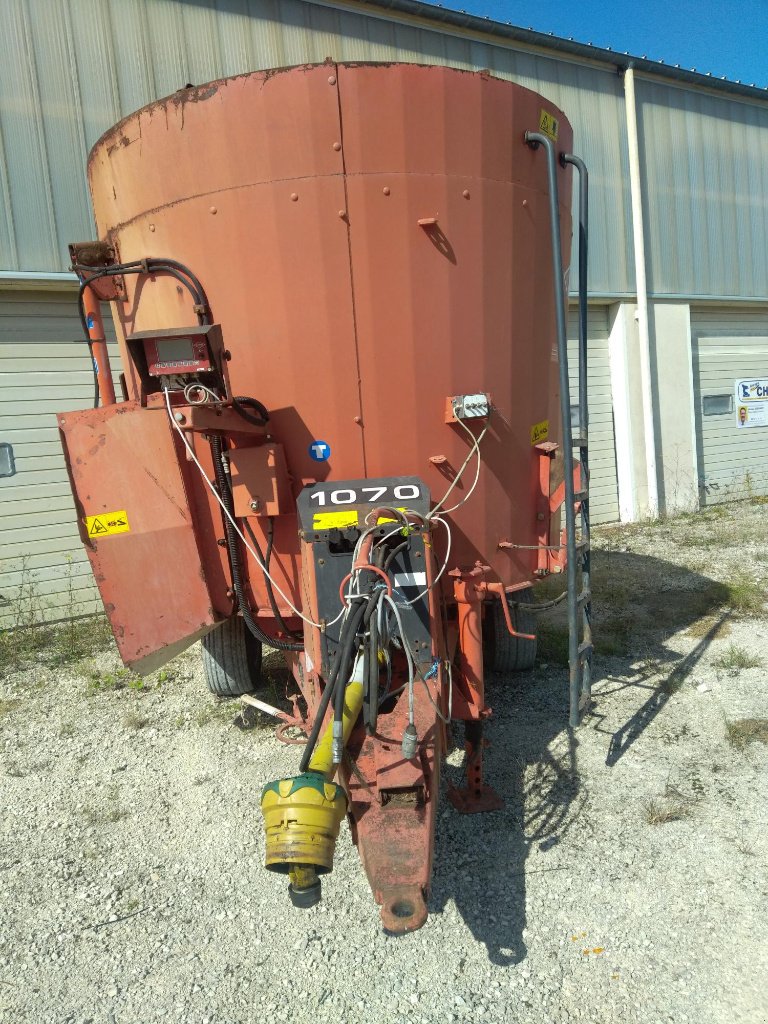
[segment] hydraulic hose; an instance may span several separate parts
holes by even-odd
[[[301,635],[288,628],[277,605],[271,580],[269,574],[270,563],[274,540],[274,517],[270,515],[269,520],[266,554],[264,554],[247,518],[242,519],[242,523],[254,546],[264,568],[263,572],[265,587],[272,612],[278,626],[290,637],[299,640]]]
[[[356,635],[360,617],[365,607],[359,603],[352,611],[343,626],[340,638],[339,656],[331,672],[326,686],[321,697],[316,714],[314,723],[305,748],[299,768],[302,773],[306,772],[319,736],[327,708],[338,687],[344,689],[346,682],[341,672],[341,646],[346,643],[347,636],[351,636],[353,642]]]
[[[226,542],[231,564],[232,586],[240,607],[245,624],[253,636],[263,644],[278,650],[287,651],[300,651],[304,649],[303,644],[281,640],[268,634],[261,628],[253,617],[247,600],[243,583],[237,533],[228,516],[223,516]],[[222,463],[222,456],[224,449],[222,436],[213,434],[210,439],[216,482],[223,502],[230,514],[234,519],[234,504],[228,478]]]
[[[269,421],[269,413],[266,407],[261,402],[256,399],[245,396],[237,396],[232,398],[232,407],[242,418],[253,425],[260,426],[266,426]],[[247,406],[254,408],[258,415],[253,415],[245,410]]]

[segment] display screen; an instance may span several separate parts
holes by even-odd
[[[156,339],[157,364],[165,364],[188,365],[197,362],[192,338],[174,338],[172,339]]]

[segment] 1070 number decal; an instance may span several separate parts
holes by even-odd
[[[361,487],[357,489],[343,488],[329,491],[319,490],[312,492],[308,498],[319,507],[326,507],[330,505],[387,504],[397,501],[406,501],[420,498],[420,488],[413,484],[401,484],[393,487],[384,485]]]

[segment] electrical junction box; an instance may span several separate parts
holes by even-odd
[[[491,404],[490,395],[483,393],[476,393],[449,397],[446,401],[446,422],[450,423],[460,420],[479,419],[486,418],[490,415]]]
[[[283,446],[277,443],[255,447],[233,448],[228,453],[236,517],[285,515],[295,510]]]

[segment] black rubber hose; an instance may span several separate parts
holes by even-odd
[[[223,516],[227,548],[229,553],[232,573],[232,584],[245,624],[253,636],[263,644],[281,651],[302,651],[304,645],[281,640],[266,633],[253,618],[247,601],[243,584],[237,533],[229,516]],[[234,505],[227,475],[222,465],[223,443],[222,436],[213,434],[209,439],[213,457],[215,475],[221,498],[230,515],[234,518]]]
[[[391,564],[395,557],[402,551],[410,546],[410,539],[407,539],[392,549],[387,556],[383,566],[384,571],[388,571]]]
[[[338,673],[341,680],[340,686],[336,692],[334,702],[334,720],[338,722],[343,721],[344,700],[346,687],[347,677],[353,666],[353,657],[358,628],[368,605],[358,598],[358,602],[347,620],[347,628],[343,642],[340,646],[340,652],[338,660]]]
[[[366,694],[368,705],[367,727],[368,733],[372,735],[376,732],[378,713],[379,688],[378,633],[377,615],[373,615],[370,620],[369,647],[370,651],[369,660],[369,674],[367,679]]]
[[[147,265],[153,265],[160,264],[175,268],[187,276],[194,286],[199,296],[199,304],[208,307],[206,295],[201,283],[194,273],[184,264],[171,258],[162,257],[147,259]]]
[[[266,554],[262,553],[261,547],[247,518],[243,518],[241,521],[255,548],[259,559],[263,567],[262,571],[264,577],[265,587],[272,612],[278,627],[290,637],[297,641],[301,639],[301,635],[289,629],[283,618],[277,605],[271,580],[269,574],[270,563],[274,537],[274,517],[269,516],[268,537]]]
[[[341,667],[341,656],[339,656],[331,672],[317,709],[315,720],[300,762],[300,772],[303,773],[307,771],[324,719],[329,704],[338,688],[346,690],[346,683],[340,671]],[[350,626],[353,630],[352,635],[353,639],[357,631],[357,623],[353,621],[357,608],[343,625],[340,638],[340,646],[346,639]]]
[[[261,402],[256,399],[245,396],[237,396],[232,398],[232,407],[242,418],[253,425],[260,426],[266,426],[269,421],[269,413],[266,407]],[[246,406],[250,406],[257,411],[258,415],[257,417],[246,411]]]

